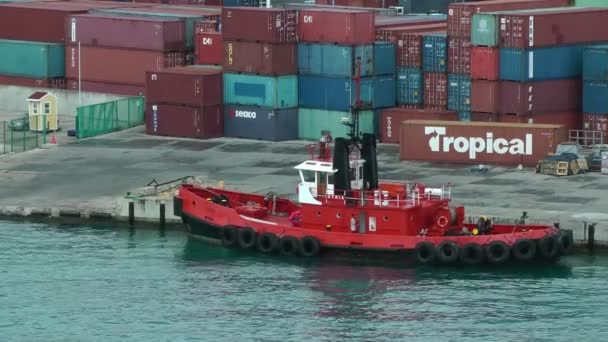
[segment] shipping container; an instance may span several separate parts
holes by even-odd
[[[471,62],[470,71],[472,79],[497,80],[499,79],[500,71],[500,64],[499,60],[500,56],[500,49],[496,48],[473,46],[471,49]]]
[[[581,81],[578,79],[568,79],[566,80],[555,80],[523,83],[521,82],[511,82],[505,81],[501,82],[499,87],[500,93],[499,112],[503,114],[508,114],[527,115],[546,112],[557,112],[580,111],[581,107]]]
[[[224,113],[221,105],[200,107],[163,104],[146,101],[146,134],[164,136],[190,138],[215,138],[223,136],[223,125]]]
[[[185,56],[183,52],[170,52],[166,53],[154,51],[134,50],[94,47],[80,46],[68,45],[66,49],[66,78],[75,79],[79,79],[79,69],[82,80],[99,82],[120,83],[136,85],[144,85],[146,80],[146,71],[159,71],[167,68],[185,65]]]
[[[408,160],[459,163],[474,163],[534,166],[549,153],[554,153],[558,145],[567,140],[567,132],[563,126],[542,124],[513,124],[489,122],[420,121],[422,120],[405,121],[400,124],[400,154],[401,160]]]
[[[79,89],[83,92],[89,92],[109,94],[129,96],[143,96],[145,92],[145,86],[141,85],[123,84],[119,83],[101,82],[85,81],[81,80],[79,86],[79,81],[76,79],[68,79],[66,85],[66,90],[78,91]]]
[[[594,46],[590,46],[583,49],[583,66],[582,75],[584,80],[604,81],[608,81],[608,45],[598,45]]]
[[[475,112],[490,113],[499,113],[500,95],[500,82],[487,80],[471,80],[471,111]]]
[[[297,39],[297,12],[293,10],[280,9],[276,8],[253,8],[239,7],[237,8],[223,8],[222,13],[222,32],[224,40],[235,40],[259,42],[280,43],[295,43]]]
[[[500,46],[507,48],[536,48],[608,41],[608,31],[596,29],[608,22],[608,8],[562,8],[560,9],[546,9],[530,11],[524,11],[516,14],[512,12],[501,16],[501,22],[500,37]]]
[[[333,138],[342,137],[347,138],[351,128],[342,122],[343,117],[352,121],[352,116],[350,112],[346,111],[335,111],[320,109],[313,109],[300,107],[298,111],[298,139],[318,140],[322,131],[329,131]],[[374,117],[376,112],[369,110],[359,112],[359,131],[363,133],[375,134],[374,123]]]
[[[608,7],[608,3],[604,0],[573,0],[573,6],[578,7]]]
[[[491,1],[476,2],[450,3],[448,11],[448,35],[456,37],[471,37],[471,28],[472,16],[477,13],[513,10],[520,10],[541,8],[560,7],[570,6],[570,0],[489,0]]]
[[[469,111],[465,111],[463,112],[459,112],[458,115],[458,121],[461,121],[468,122],[472,121],[472,113]]]
[[[499,17],[501,12],[489,12],[487,13],[478,13],[473,15],[471,27],[471,43],[473,46],[494,47],[499,47],[499,28],[500,30]]]
[[[221,105],[223,102],[223,84],[222,73],[220,70],[189,66],[191,67],[185,67],[173,68],[162,71],[146,72],[146,100],[150,102],[196,106],[200,107],[204,106]]]
[[[403,40],[403,35],[406,34],[410,35],[421,34],[445,34],[447,28],[447,24],[425,24],[423,25],[419,25],[411,26],[413,25],[395,27],[389,28],[378,29],[376,32],[376,40],[390,42],[398,44],[399,40]]]
[[[195,34],[202,33],[216,32],[220,32],[220,22],[215,20],[200,20],[202,21],[197,21],[195,24]]]
[[[427,120],[450,121],[456,121],[460,118],[457,112],[441,110],[425,109],[412,109],[397,107],[382,110],[379,114],[380,125],[379,136],[380,142],[385,143],[399,143],[399,126],[402,121],[411,120]]]
[[[228,105],[225,109],[224,124],[224,136],[229,137],[275,141],[298,140],[298,108],[283,109],[279,110],[267,107],[245,106],[232,106]]]
[[[350,45],[320,44],[314,43],[298,43],[298,72],[302,74],[332,76],[356,76],[356,59],[360,57],[361,63],[361,76],[374,76],[374,44]],[[394,49],[393,51],[393,66],[394,64]]]
[[[139,4],[119,2],[99,1],[73,2],[61,1],[14,3],[0,4],[0,38],[5,39],[47,42],[64,43],[66,36],[66,24],[67,16],[71,14],[83,14],[92,9],[150,6],[146,4]]]
[[[0,73],[0,85],[8,85],[24,87],[39,88],[62,89],[66,89],[66,82],[65,78],[49,78],[43,79],[27,77],[16,76],[2,75]]]
[[[300,75],[299,80],[299,105],[302,107],[342,111],[348,111],[355,99],[355,82],[350,77],[332,77],[308,75]],[[392,75],[386,76],[366,77],[361,79],[361,86],[360,97],[363,102],[373,108],[377,108],[394,107],[396,103],[395,94],[395,77]]]
[[[448,102],[447,106],[448,110],[456,111],[461,112],[467,112],[471,110],[471,98],[471,80],[468,75],[456,74],[448,74],[448,83],[447,87],[448,95]]]
[[[423,46],[422,51],[423,68],[424,72],[447,72],[447,38],[445,34],[430,34],[424,36],[422,42]]]
[[[224,44],[221,32],[197,32],[195,36],[196,41],[195,44],[195,64],[199,64],[222,65],[224,60]]]
[[[570,45],[570,46],[530,49],[522,49],[500,48],[500,79],[520,82],[562,79],[580,77],[582,73],[582,52],[585,45]]]
[[[388,75],[395,74],[396,70],[396,63],[395,56],[396,52],[394,43],[387,42],[383,42],[379,41],[374,43],[374,75],[378,76],[381,75]]]
[[[604,141],[606,141],[608,134],[608,115],[600,114],[583,113],[582,116],[583,117],[582,122],[582,129],[589,131],[597,131],[602,132]]]
[[[290,108],[298,106],[298,76],[277,76],[279,77],[229,73],[224,73],[224,103],[236,105],[247,105],[276,108]]]
[[[476,122],[497,122],[497,118],[498,114],[486,113],[475,112],[471,112],[469,121]]]
[[[422,104],[423,102],[422,73],[420,69],[412,68],[397,68],[396,88],[397,94],[397,105],[416,104]]]
[[[577,130],[581,129],[581,113],[577,111],[575,112],[553,112],[539,113],[526,116],[522,116],[511,114],[500,114],[496,115],[496,122],[520,123],[539,124],[548,124],[561,125],[565,127],[567,131],[572,130]]]
[[[315,9],[300,9],[298,16],[298,39],[302,42],[310,42],[346,44],[359,44],[374,43],[375,39],[375,17],[372,12],[351,10],[325,9],[323,10]]]
[[[447,67],[448,73],[470,74],[471,56],[471,46],[469,38],[455,37],[448,37],[448,47],[447,51],[448,59],[448,65]]]
[[[297,44],[293,43],[279,44],[262,43],[239,41],[224,41],[224,58],[223,67],[226,72],[238,72],[255,74],[280,76],[297,74],[298,68]]]
[[[441,73],[424,73],[424,87],[423,91],[424,97],[424,105],[429,106],[438,106],[444,109],[448,108],[447,107],[447,74]]]
[[[106,15],[87,15],[75,15],[68,17],[68,27],[66,41],[73,44],[81,43],[82,45],[150,50],[161,51],[182,51],[186,49],[185,42],[185,21],[173,18],[169,19],[114,17]]]
[[[47,78],[64,77],[65,73],[65,46],[62,44],[38,42],[5,40],[0,39],[0,70],[0,74],[44,79]]]
[[[434,14],[432,15],[405,15],[391,16],[377,15],[375,19],[375,28],[380,29],[395,27],[414,26],[435,23],[439,23],[446,24],[447,28],[447,15],[440,15]],[[413,13],[411,12],[405,11],[405,13]]]
[[[583,81],[583,102],[582,111],[586,113],[597,114],[608,114],[608,81]]]

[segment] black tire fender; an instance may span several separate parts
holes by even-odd
[[[284,256],[295,256],[297,253],[299,248],[299,244],[298,239],[292,236],[285,236],[279,240],[279,252]]]
[[[414,251],[416,259],[420,264],[429,264],[434,263],[437,257],[437,251],[435,247],[432,243],[427,241],[424,241],[417,244]]]
[[[310,236],[304,236],[299,242],[299,250],[300,254],[306,257],[312,257],[317,256],[320,250],[321,246],[319,240],[314,237]]]
[[[518,239],[512,247],[512,254],[515,259],[519,261],[529,261],[533,259],[536,255],[537,250],[536,245],[533,240],[527,239]]]
[[[560,251],[560,243],[557,237],[553,235],[549,235],[542,238],[538,241],[538,251],[540,256],[546,259],[552,259],[558,256]]]
[[[260,252],[265,253],[271,253],[277,250],[279,240],[277,236],[273,233],[269,232],[266,232],[258,236],[257,241],[257,248]]]
[[[484,249],[487,260],[491,263],[496,264],[505,263],[510,259],[511,253],[510,247],[503,241],[495,240],[486,245]]]
[[[227,247],[234,247],[237,245],[238,241],[238,235],[237,228],[233,226],[226,226],[224,227],[223,227],[221,236],[222,244]]]
[[[248,249],[252,248],[256,246],[257,237],[257,233],[252,228],[248,227],[243,227],[245,228],[238,229],[238,236],[237,234],[239,248],[240,247],[244,249]]]
[[[437,257],[440,262],[445,263],[453,263],[457,261],[459,257],[460,247],[453,241],[447,240],[440,243],[437,247]]]
[[[560,243],[560,253],[563,255],[567,255],[571,253],[573,249],[574,245],[573,232],[572,230],[560,230],[560,232],[558,235],[558,239]]]
[[[483,248],[479,244],[475,243],[467,243],[461,248],[460,253],[460,258],[461,262],[467,265],[478,265],[483,263],[485,259]]]

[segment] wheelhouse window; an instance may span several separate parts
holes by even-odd
[[[329,173],[331,174],[328,174],[328,184],[333,185],[334,183],[335,175],[333,173]]]
[[[315,173],[314,171],[306,170],[302,170],[302,174],[303,176],[304,182],[314,183],[315,181]]]

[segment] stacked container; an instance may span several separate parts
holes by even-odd
[[[219,30],[219,25],[218,21],[212,20],[198,21],[195,26],[195,52],[194,63],[200,65],[223,65],[224,46],[221,32]]]
[[[359,130],[364,133],[376,133],[378,124],[376,109],[395,106],[395,48],[392,42],[375,42],[374,13],[351,10],[335,10],[299,10],[299,33],[298,60],[299,82],[299,139],[318,139],[323,131],[328,131],[335,137],[346,137],[349,129],[342,121],[344,117],[351,121],[350,112],[356,98],[357,59],[360,61],[360,97],[366,108],[359,113]]]
[[[583,53],[583,72],[582,76],[583,82],[583,118],[582,120],[583,130],[591,132],[601,132],[602,143],[608,142],[608,45],[598,45],[600,46],[587,47]],[[596,135],[599,133],[591,133],[590,136]]]
[[[222,15],[224,90],[225,113],[224,118],[224,134],[228,137],[233,137],[277,141],[298,139],[298,121],[297,32],[297,14],[295,10],[237,7],[239,8],[223,8]]]

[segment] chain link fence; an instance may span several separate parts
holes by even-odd
[[[0,121],[0,142],[2,145],[0,148],[0,154],[19,153],[34,149],[40,146],[43,142],[43,133],[41,133],[30,131],[29,118],[25,117],[11,120]]]
[[[86,106],[81,106],[77,108],[76,126],[76,134],[78,138],[85,138],[109,133],[134,127],[143,124],[144,120],[144,97],[139,96]]]

